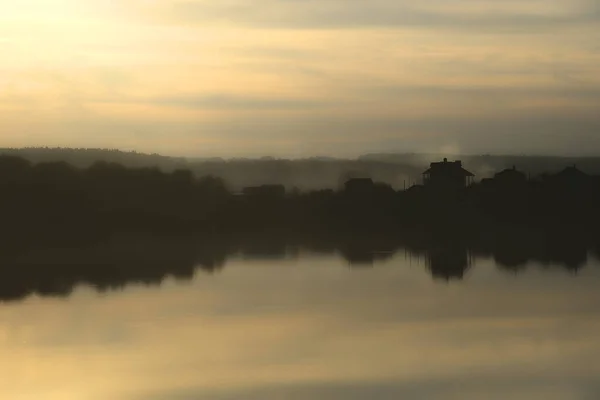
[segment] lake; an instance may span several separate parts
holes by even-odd
[[[228,258],[223,267],[208,271],[199,268],[191,279],[166,278],[160,285],[131,284],[120,290],[99,292],[87,285],[78,285],[71,294],[60,297],[29,296],[0,304],[0,398],[15,400],[65,400],[328,399],[539,399],[600,399],[600,262],[590,255],[582,268],[573,271],[557,265],[532,262],[520,269],[499,268],[492,257],[472,257],[462,279],[434,279],[428,261],[401,250],[371,264],[352,266],[337,253],[299,252],[287,256],[267,258],[237,255]]]

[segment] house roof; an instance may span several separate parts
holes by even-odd
[[[495,174],[496,177],[503,176],[509,176],[511,175],[523,177],[525,176],[525,173],[516,169],[516,167],[512,167],[512,168],[505,169]]]
[[[445,159],[441,162],[435,162],[430,164],[430,168],[422,174],[429,174],[438,172],[443,174],[444,173],[449,173],[458,174],[462,175],[466,177],[474,177],[475,175],[469,171],[463,168],[461,161],[450,162]]]
[[[588,175],[584,172],[580,170],[575,166],[569,166],[564,169],[557,174],[557,176],[571,176],[584,177],[588,177]]]

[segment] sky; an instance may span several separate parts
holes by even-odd
[[[333,0],[23,0],[0,2],[0,147],[46,146],[115,148],[187,156],[263,156],[300,157],[313,155],[351,157],[370,152],[421,152],[583,155],[600,155],[600,3],[596,0]]]

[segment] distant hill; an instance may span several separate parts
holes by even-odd
[[[134,152],[126,152],[114,149],[32,148],[0,149],[0,154],[18,155],[34,163],[58,161],[64,161],[81,168],[88,167],[97,161],[115,162],[131,168],[148,167],[157,167],[166,172],[171,172],[176,169],[189,169],[197,176],[211,175],[223,178],[233,190],[238,190],[245,186],[257,185],[266,183],[283,184],[287,187],[308,190],[331,188],[339,188],[344,181],[353,177],[369,177],[375,180],[388,183],[397,189],[421,182],[421,175],[431,161],[439,161],[445,157],[441,154],[367,154],[355,160],[330,158],[322,156],[303,159],[291,160],[266,157],[258,159],[186,158]],[[477,179],[488,177],[501,170],[515,165],[520,169],[534,176],[545,172],[555,172],[569,165],[577,164],[578,168],[592,174],[600,174],[600,157],[584,158],[562,157],[466,155],[462,156],[446,156],[452,159],[461,159],[465,168],[476,174]]]
[[[476,175],[478,179],[489,177],[501,170],[515,166],[520,170],[535,176],[545,173],[553,173],[561,170],[568,166],[575,165],[580,169],[590,174],[600,174],[600,157],[569,157],[547,156],[505,155],[446,155],[442,154],[388,153],[368,154],[361,156],[358,160],[367,161],[377,161],[405,166],[412,165],[423,168],[433,161],[438,161],[444,158],[462,160],[464,167]]]
[[[182,168],[189,169],[197,176],[216,176],[224,179],[232,190],[238,190],[245,186],[273,183],[282,184],[289,188],[298,188],[304,190],[338,188],[346,180],[352,177],[370,177],[376,180],[387,182],[399,188],[420,176],[420,168],[412,165],[404,166],[394,163],[364,160],[344,160],[326,157],[318,157],[296,160],[290,160],[265,157],[258,159],[240,158],[227,160],[219,158],[181,158],[108,149],[37,148],[22,148],[18,149],[0,149],[0,154],[18,155],[34,163],[60,161],[64,161],[81,168],[88,167],[97,161],[115,162],[131,168],[146,167],[156,167],[167,172]]]
[[[86,168],[98,161],[115,162],[131,168],[139,167],[156,166],[162,169],[169,170],[187,166],[186,160],[182,158],[169,157],[156,154],[147,154],[135,152],[126,152],[116,149],[80,148],[65,148],[32,147],[28,148],[0,148],[0,154],[5,154],[19,156],[29,160],[34,163],[64,161],[79,168]]]

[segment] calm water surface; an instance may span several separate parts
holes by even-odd
[[[435,281],[422,262],[400,255],[369,268],[351,268],[339,257],[307,255],[288,260],[230,260],[224,269],[212,274],[200,272],[189,282],[166,281],[161,287],[129,286],[125,291],[100,294],[89,288],[80,288],[71,296],[63,299],[31,297],[24,301],[0,304],[0,399],[47,400],[344,399],[599,399],[600,391],[600,264],[592,259],[576,276],[563,269],[533,265],[517,275],[497,268],[491,260],[478,260],[462,281]]]

